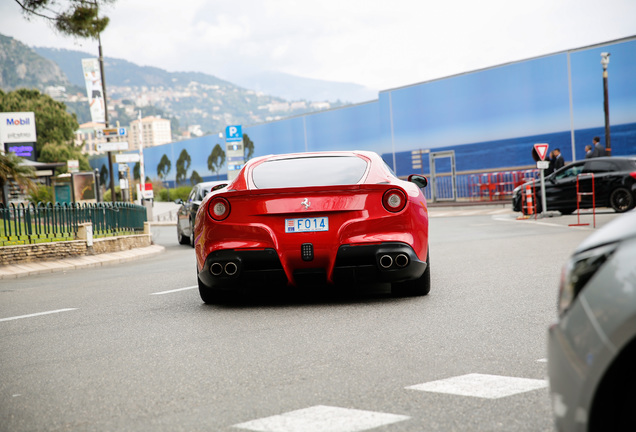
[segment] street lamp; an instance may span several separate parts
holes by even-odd
[[[608,75],[607,68],[609,64],[610,58],[610,53],[604,52],[601,55],[601,62],[603,69],[603,77],[604,99],[605,130],[605,143],[607,156],[611,156],[610,126],[609,121],[609,112],[608,89]]]

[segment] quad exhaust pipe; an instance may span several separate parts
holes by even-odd
[[[239,269],[237,263],[231,261],[224,264],[217,262],[211,263],[209,271],[213,276],[223,276],[221,275],[229,276],[233,276],[237,274]]]
[[[228,262],[225,266],[225,271],[226,275],[231,276],[235,275],[238,271],[238,266],[233,262]]]
[[[210,265],[210,273],[214,276],[220,276],[223,272],[223,267],[220,263],[216,262]]]
[[[409,256],[403,253],[399,253],[394,259],[391,255],[386,254],[382,255],[379,259],[379,264],[382,269],[390,269],[394,265],[399,268],[404,268],[409,265],[410,261]]]
[[[381,267],[385,269],[387,269],[391,267],[393,263],[393,258],[389,255],[383,255],[382,257],[381,255],[379,262]]]
[[[395,263],[397,267],[403,268],[407,266],[409,263],[409,257],[405,254],[399,254],[395,259]]]

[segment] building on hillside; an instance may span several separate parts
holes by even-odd
[[[81,124],[79,129],[75,133],[74,143],[76,147],[81,146],[82,153],[89,155],[94,155],[100,153],[97,149],[97,145],[106,142],[106,138],[104,137],[99,138],[97,135],[97,130],[101,130],[105,127],[103,123],[88,122]]]
[[[171,133],[171,127],[170,120],[161,118],[157,116],[149,116],[141,119],[141,129],[144,148],[152,147],[172,142]],[[129,146],[130,144],[129,150],[138,150],[140,146],[139,143],[139,133],[140,121],[136,120],[131,122],[130,129],[128,136]]]

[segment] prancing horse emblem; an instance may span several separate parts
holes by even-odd
[[[309,209],[309,208],[311,204],[306,197],[301,203],[305,208],[306,210]]]

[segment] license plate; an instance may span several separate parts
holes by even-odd
[[[314,217],[312,218],[305,218],[285,219],[285,232],[287,233],[310,232],[329,231],[328,221],[328,217]]]

